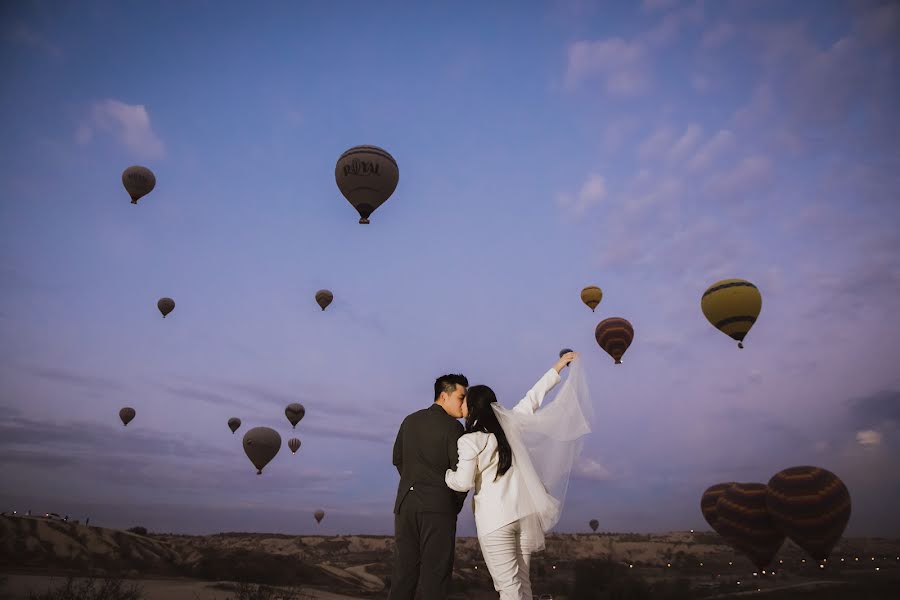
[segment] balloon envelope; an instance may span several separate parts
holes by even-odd
[[[228,426],[234,434],[241,424],[241,419],[234,417],[228,420]]]
[[[583,303],[590,307],[593,312],[602,300],[602,290],[596,286],[586,286],[581,292],[580,296]]]
[[[175,302],[171,298],[165,297],[160,299],[159,298],[157,305],[159,310],[164,318],[175,309]]]
[[[325,512],[322,510],[316,510],[314,514],[314,518],[315,518],[317,522],[321,522],[325,515]]]
[[[302,444],[298,438],[291,438],[288,442],[288,446],[292,453],[295,454]]]
[[[851,515],[851,499],[847,488],[840,478],[830,471],[812,466],[797,466],[780,471],[771,478],[767,487],[766,504],[769,513],[780,530],[817,561],[826,560],[843,533]]]
[[[281,446],[281,438],[277,431],[267,427],[255,427],[246,432],[243,438],[243,447],[246,454],[255,467],[259,470],[257,474],[262,474],[262,470],[277,454]]]
[[[399,181],[399,170],[396,161],[386,150],[376,146],[363,145],[351,148],[340,155],[335,168],[335,177],[338,188],[344,196],[358,212],[360,216],[359,224],[368,224],[371,213],[390,198]]]
[[[132,166],[125,169],[122,174],[122,182],[126,190],[130,194],[132,204],[136,204],[139,199],[149,193],[154,189],[156,181],[155,176],[151,170],[142,166]]]
[[[784,542],[785,536],[777,527],[766,508],[766,484],[758,483],[735,483],[728,487],[717,501],[716,508],[716,529],[731,546],[743,553],[760,569],[764,569],[772,560]]]
[[[323,311],[324,311],[329,304],[333,301],[333,294],[331,291],[322,289],[316,292],[315,297],[316,301]]]
[[[592,519],[589,523],[589,525],[594,532],[596,532],[596,531],[599,526],[599,521],[595,519]]]
[[[701,299],[701,308],[705,316],[712,325],[738,342],[739,348],[743,348],[743,340],[756,321],[761,310],[761,295],[756,285],[741,279],[725,279],[712,284],[704,293]]]
[[[612,317],[604,320],[599,323],[595,330],[595,338],[598,344],[602,348],[615,360],[615,364],[621,364],[621,359],[624,354],[630,345],[634,337],[634,331],[630,322],[624,318]]]
[[[302,404],[296,403],[290,403],[285,410],[285,414],[288,420],[295,429],[296,424],[305,416],[305,409]]]
[[[125,426],[135,418],[136,412],[134,408],[128,407],[123,407],[119,412],[120,418]]]
[[[714,531],[721,534],[718,530],[716,523],[716,505],[718,500],[722,495],[730,486],[735,484],[735,482],[725,482],[713,485],[705,490],[701,498],[701,511],[704,518]]]

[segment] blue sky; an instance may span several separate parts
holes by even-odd
[[[389,448],[403,416],[430,403],[433,379],[449,371],[492,386],[503,404],[512,405],[568,346],[584,355],[597,418],[557,531],[582,531],[596,517],[604,530],[639,531],[703,528],[699,494],[720,480],[763,481],[789,465],[816,464],[842,476],[854,500],[850,535],[900,535],[900,402],[898,293],[900,289],[899,7],[892,2],[595,2],[575,1],[504,3],[263,3],[18,3],[3,5],[0,167],[0,386],[3,507],[91,516],[93,523],[186,532],[261,531],[389,534],[396,477]],[[364,226],[334,185],[334,164],[341,152],[357,144],[376,144],[393,153],[401,178],[393,197]],[[763,292],[763,310],[742,351],[705,321],[698,304],[705,287],[727,276],[749,279]],[[304,445],[293,457],[285,446],[259,478],[240,448],[240,433],[260,424],[292,437],[282,408],[301,401],[308,411],[295,432]],[[606,316],[628,317],[636,339],[619,367],[596,345],[592,330]],[[121,170],[134,163],[154,169],[158,187],[135,207],[121,186]],[[591,283],[605,290],[596,314],[581,304],[577,293]],[[324,314],[313,299],[318,288],[333,289],[335,301]],[[155,308],[159,296],[174,297],[177,309],[163,321]],[[116,415],[127,404],[138,415],[126,430]],[[462,511],[459,534],[474,534],[471,513]],[[234,437],[225,425],[231,415],[244,421]],[[317,507],[329,513],[320,526],[311,517]]]

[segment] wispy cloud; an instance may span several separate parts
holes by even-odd
[[[576,217],[582,216],[586,213],[593,207],[601,205],[608,195],[605,178],[597,173],[591,173],[583,184],[580,190],[574,196],[570,194],[559,194],[557,198],[557,203],[566,213]]]
[[[588,457],[584,457],[575,464],[573,471],[573,475],[579,478],[591,481],[606,481],[613,478],[611,471],[599,462]]]
[[[120,390],[126,387],[123,383],[107,378],[103,377],[60,368],[33,366],[24,368],[24,370],[36,376],[49,381],[65,385],[75,385],[95,390]]]
[[[56,59],[62,58],[64,54],[61,48],[56,44],[51,41],[45,36],[30,27],[23,22],[17,22],[9,26],[6,31],[6,38],[12,42],[18,44],[40,51]]]
[[[93,104],[87,122],[80,124],[76,132],[76,141],[80,144],[87,144],[92,141],[96,132],[102,132],[109,135],[140,158],[149,159],[158,159],[165,156],[164,144],[152,128],[148,111],[144,105],[130,105],[115,99],[107,99]]]
[[[570,89],[574,89],[584,82],[597,78],[602,79],[606,92],[618,96],[631,96],[639,94],[649,89],[651,80],[647,51],[639,42],[629,42],[620,38],[612,38],[607,40],[591,41],[579,41],[572,44],[568,51],[568,62],[565,78],[565,85]]]

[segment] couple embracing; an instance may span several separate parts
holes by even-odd
[[[558,360],[511,410],[501,406],[491,388],[484,385],[470,386],[463,375],[445,375],[435,380],[433,405],[408,415],[401,424],[393,449],[393,463],[401,476],[395,506],[395,547],[389,600],[414,600],[418,586],[426,600],[442,600],[448,597],[454,559],[457,518],[469,490],[474,489],[472,503],[480,550],[501,600],[531,600],[530,555],[544,549],[544,534],[558,522],[571,471],[579,454],[584,435],[590,432],[591,409],[587,387],[578,353],[568,351]],[[552,402],[542,408],[546,394],[561,381],[561,371],[570,365],[568,377]]]

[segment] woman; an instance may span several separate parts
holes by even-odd
[[[580,450],[582,436],[589,432],[586,384],[578,361],[574,363],[568,380],[552,404],[539,411],[546,394],[560,382],[560,371],[579,356],[574,351],[562,356],[511,411],[500,407],[493,391],[487,386],[479,385],[468,388],[463,410],[467,433],[458,439],[458,469],[446,471],[445,480],[450,488],[462,492],[474,488],[473,503],[477,533],[483,556],[501,600],[532,599],[529,570],[531,553],[544,549],[544,533],[554,526],[558,520],[572,465]]]

